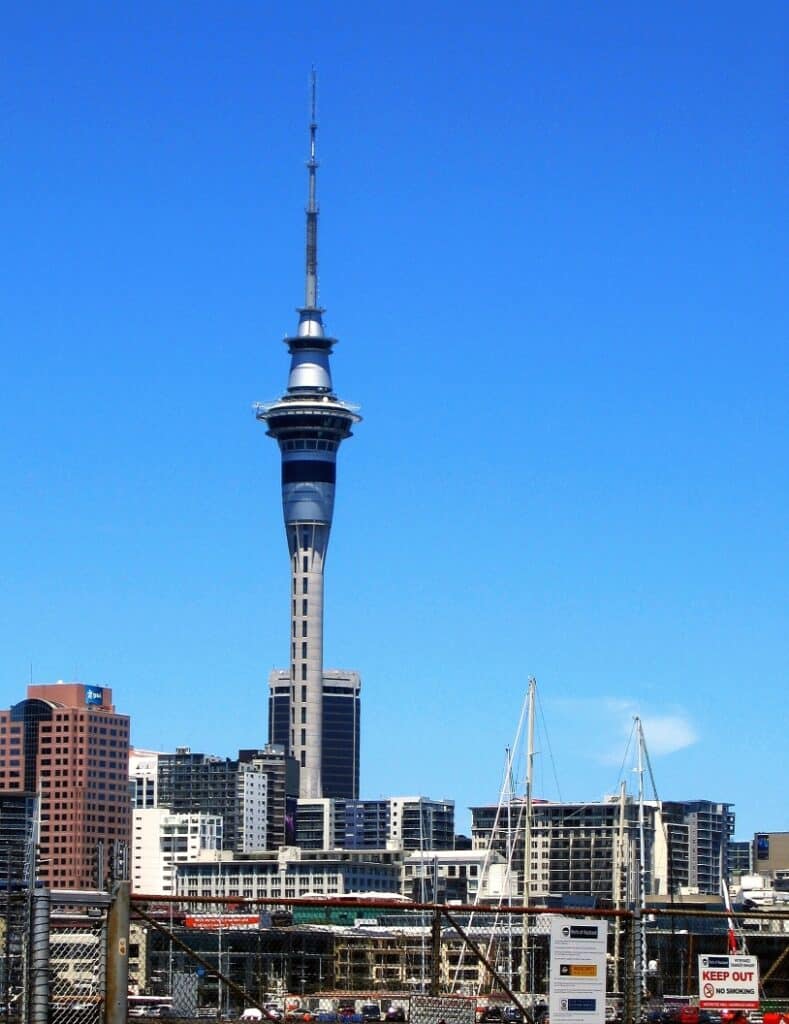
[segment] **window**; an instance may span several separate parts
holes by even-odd
[[[308,603],[307,599],[303,599],[302,602],[302,615],[307,616],[308,612]]]
[[[302,663],[301,668],[301,676],[302,680],[306,680],[307,678],[307,667],[306,663]]]
[[[302,637],[307,637],[307,623],[306,618],[302,623]],[[295,622],[294,624],[294,636],[295,634]]]
[[[306,731],[305,729],[301,729],[301,739],[300,741],[302,745],[306,745]]]
[[[301,655],[302,659],[306,659],[308,655],[307,654],[307,644],[306,642],[302,642],[301,647]]]
[[[301,722],[302,724],[306,724],[306,708],[302,706],[301,711]]]
[[[302,593],[307,595],[308,591],[308,577],[305,576],[302,581]]]
[[[302,685],[301,690],[301,698],[302,702],[306,702],[307,698],[307,687]]]
[[[303,572],[306,573],[309,571],[308,560],[308,556],[305,555],[303,558]]]

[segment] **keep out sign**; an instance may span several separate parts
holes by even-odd
[[[699,1008],[734,1009],[759,1009],[759,985],[758,962],[756,957],[744,955],[701,955],[698,959],[699,997]]]

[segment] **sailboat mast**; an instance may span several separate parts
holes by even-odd
[[[618,824],[617,838],[614,849],[615,854],[614,859],[613,894],[615,909],[622,910],[623,900],[624,831],[625,813],[625,797],[626,787],[624,781],[620,786]],[[617,916],[614,923],[614,992],[619,994],[621,990],[620,970],[621,950],[621,918]]]
[[[525,799],[524,864],[523,899],[523,907],[529,907],[531,900],[532,836],[532,795],[534,748],[534,729],[536,680],[530,676],[528,687],[527,738]],[[528,915],[524,913],[522,917],[522,931],[520,977],[520,993],[526,993],[528,989]]]
[[[640,1020],[642,995],[644,995],[646,975],[646,938],[644,930],[645,888],[645,875],[646,871],[645,856],[644,786],[644,755],[645,743],[641,718],[636,715],[637,743],[638,808],[639,851],[637,909],[634,921],[637,931],[637,951],[635,967],[635,999],[636,1021]]]

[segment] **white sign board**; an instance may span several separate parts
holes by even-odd
[[[759,1009],[759,979],[758,962],[755,956],[733,954],[731,955],[701,955],[698,959],[699,993],[699,1008]]]
[[[551,1024],[604,1024],[606,1003],[606,973],[607,923],[602,920],[568,917],[552,917],[550,934],[549,1017]]]

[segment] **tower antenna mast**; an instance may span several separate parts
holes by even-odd
[[[316,198],[317,173],[318,163],[316,156],[317,116],[317,77],[314,66],[311,73],[311,94],[309,134],[310,138],[308,168],[308,203],[306,213],[306,270],[305,293],[305,310],[317,310],[318,286],[317,271],[317,238],[318,210]]]

